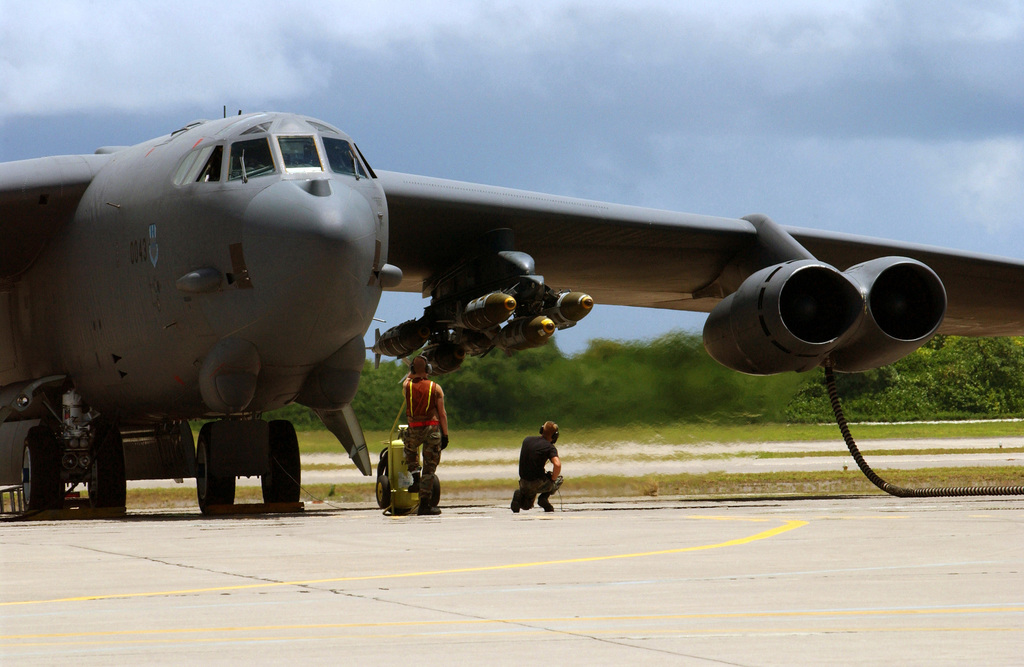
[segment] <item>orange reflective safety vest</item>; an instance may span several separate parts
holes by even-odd
[[[405,386],[406,410],[410,427],[418,427],[439,425],[439,421],[431,416],[432,407],[436,407],[436,398],[434,394],[435,382],[428,380],[421,380],[417,381],[409,380]]]

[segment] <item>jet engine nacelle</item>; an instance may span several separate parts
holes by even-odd
[[[705,348],[714,359],[732,369],[749,374],[764,375],[790,371],[804,371],[818,366],[856,322],[863,308],[863,299],[857,287],[834,267],[816,260],[797,260],[761,269],[748,277],[735,292],[724,299],[712,310],[705,324],[703,336]]]
[[[915,260],[899,257],[884,257],[861,264],[843,272],[816,260],[799,260],[768,267],[752,274],[711,312],[704,328],[704,344],[710,355],[725,366],[744,373],[761,375],[810,370],[827,360],[839,372],[858,372],[892,363],[924,344],[937,330],[945,313],[945,291],[937,275],[928,267]]]
[[[946,294],[940,278],[927,266],[916,260],[902,257],[885,257],[866,262],[850,268],[845,273],[864,295],[865,312],[857,324],[831,356],[831,362],[835,370],[845,372],[860,372],[889,364],[911,353],[932,338],[943,320],[946,308]]]

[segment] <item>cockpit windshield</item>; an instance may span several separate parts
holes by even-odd
[[[236,142],[230,146],[230,165],[228,177],[229,181],[241,179],[245,182],[249,179],[274,173],[275,169],[268,139],[262,138]]]
[[[301,172],[319,172],[324,170],[313,137],[309,136],[302,136],[294,137],[282,136],[277,139],[284,163],[285,171],[290,173]]]
[[[360,178],[368,177],[351,144],[347,141],[335,138],[324,137],[323,140],[329,164],[332,171],[339,174],[351,175]]]

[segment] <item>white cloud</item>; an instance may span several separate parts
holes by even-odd
[[[584,2],[577,0],[477,2],[349,2],[283,3],[278,1],[145,3],[121,1],[91,2],[0,2],[0,117],[87,111],[163,109],[191,105],[216,107],[225,100],[273,101],[320,93],[328,87],[331,73],[352,66],[343,56],[356,52],[379,59],[394,56],[432,61],[438,74],[484,62],[498,75],[523,82],[533,79],[546,83],[547,65],[558,75],[594,74],[580,58],[603,53],[603,61],[620,63],[609,75],[631,74],[648,86],[672,86],[671,76],[688,83],[705,71],[711,82],[728,85],[730,76],[760,81],[774,92],[806,90],[808,83],[848,78],[856,67],[865,78],[878,74],[904,45],[1020,39],[1021,12],[1015,3],[946,3],[937,11],[932,3],[849,0],[840,3],[794,0],[768,3],[751,0],[711,3],[682,3],[659,0]],[[985,71],[985,61],[967,62],[966,73]],[[612,78],[602,83],[611,90],[628,83]]]
[[[990,233],[1002,232],[1012,228],[1020,229],[1024,228],[1024,141],[1011,139],[994,139],[968,144],[957,143],[949,147],[950,156],[941,163],[945,165],[944,174],[958,212],[963,216],[965,227],[981,225]]]

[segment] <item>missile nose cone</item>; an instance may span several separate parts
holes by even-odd
[[[570,320],[577,321],[588,315],[594,305],[594,300],[590,295],[580,292],[571,292],[562,296],[559,300],[559,307],[562,314]]]

